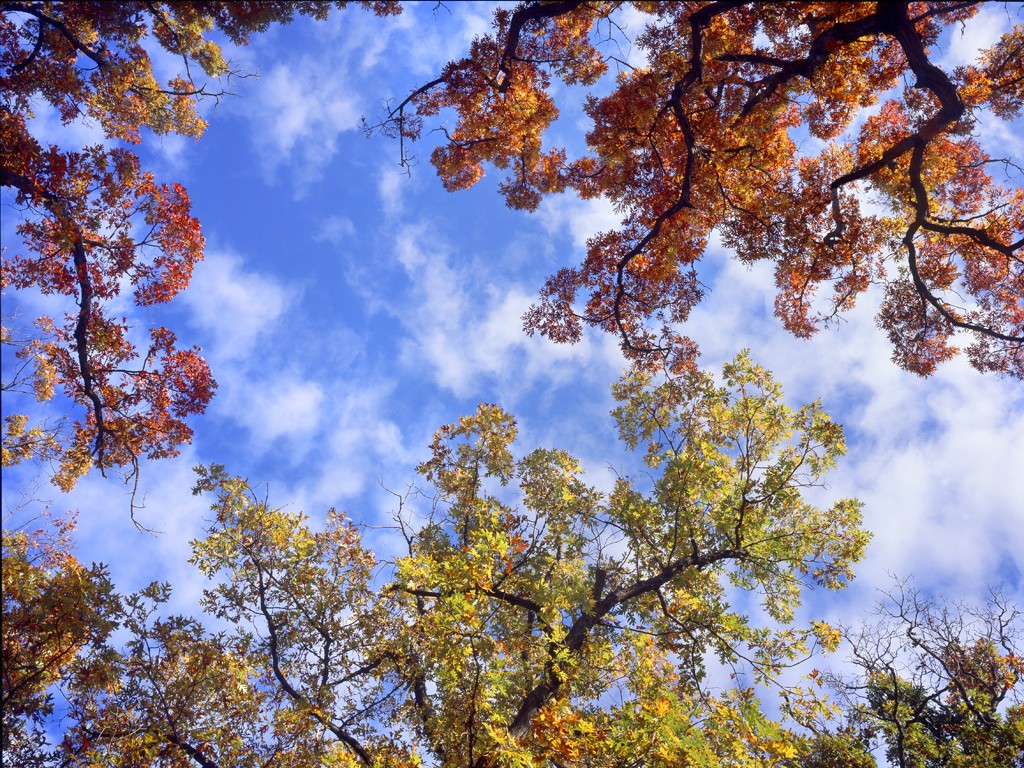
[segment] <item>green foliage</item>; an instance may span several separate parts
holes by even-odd
[[[647,468],[640,477],[620,476],[607,494],[587,483],[580,462],[562,449],[517,450],[514,418],[492,404],[439,429],[420,472],[430,486],[401,499],[392,527],[402,551],[374,554],[363,543],[362,528],[332,509],[318,526],[300,512],[273,507],[250,483],[216,464],[198,468],[195,492],[213,497],[207,534],[193,542],[193,564],[211,581],[202,604],[212,619],[235,629],[213,633],[191,616],[163,616],[171,586],[158,583],[121,600],[113,592],[102,568],[83,569],[38,536],[4,535],[4,665],[5,741],[39,765],[234,766],[497,766],[873,768],[878,748],[898,768],[1020,768],[1024,731],[1019,696],[1018,613],[998,597],[986,608],[939,609],[906,590],[878,627],[847,634],[864,675],[851,681],[814,671],[799,685],[783,672],[812,654],[836,650],[843,632],[818,619],[801,626],[793,617],[807,588],[842,589],[867,542],[854,499],[820,510],[804,498],[845,451],[842,431],[815,402],[793,410],[771,375],[743,353],[725,367],[721,381],[693,370],[660,378],[636,369],[616,384],[614,417],[624,444],[641,455]],[[44,717],[54,685],[68,701],[68,726],[58,754],[49,755],[30,725]],[[32,684],[10,685],[21,651],[49,645],[69,650],[43,666]],[[711,680],[723,670],[781,695],[785,722],[766,716],[755,687],[717,687]],[[836,708],[817,689],[825,682],[835,691],[845,719],[835,725]],[[116,647],[109,634],[117,626],[126,640]],[[760,604],[756,613],[743,608],[748,595]]]
[[[110,652],[106,685],[76,687],[73,700],[78,723],[64,747],[80,761],[127,761],[133,765],[243,765],[247,756],[289,764],[602,766],[771,765],[796,757],[800,738],[763,714],[753,688],[715,690],[706,668],[709,651],[723,664],[802,701],[805,693],[780,682],[782,669],[822,647],[834,648],[836,631],[821,622],[799,627],[792,619],[805,588],[843,588],[866,542],[856,501],[844,500],[820,511],[803,498],[845,450],[841,430],[815,403],[792,411],[770,374],[743,355],[725,367],[722,384],[698,372],[657,380],[636,371],[616,385],[616,420],[627,447],[645,450],[646,480],[621,476],[609,494],[586,483],[579,461],[561,449],[517,450],[514,418],[493,404],[440,429],[419,472],[430,485],[426,510],[413,498],[403,500],[394,522],[405,550],[385,561],[364,548],[358,526],[331,510],[321,529],[300,513],[274,508],[247,482],[217,465],[199,469],[195,492],[212,494],[214,517],[205,537],[193,543],[193,562],[212,582],[202,604],[213,617],[238,627],[234,634],[210,633],[189,617],[158,618],[155,610],[168,589],[157,585],[127,600],[119,621],[131,638],[123,651]],[[763,625],[731,603],[737,587],[754,592],[771,621]]]

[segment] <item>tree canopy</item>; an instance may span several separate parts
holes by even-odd
[[[1019,24],[970,65],[943,68],[934,48],[941,34],[976,14],[981,3],[528,2],[495,12],[492,30],[432,80],[389,108],[376,128],[401,140],[403,159],[428,127],[444,133],[430,157],[447,189],[465,189],[480,180],[488,164],[508,173],[500,188],[509,207],[533,210],[548,195],[565,192],[612,201],[621,218],[617,227],[591,237],[583,263],[555,271],[524,320],[526,329],[560,341],[577,341],[587,324],[619,335],[624,351],[639,359],[668,354],[675,365],[693,358],[695,347],[680,328],[705,293],[700,266],[713,234],[743,262],[770,261],[776,268],[775,312],[789,330],[803,337],[838,319],[874,284],[883,292],[877,321],[888,333],[897,365],[925,376],[959,351],[962,330],[969,359],[977,369],[1024,378],[1024,197],[1019,163],[979,138],[979,124],[1019,117],[1024,97],[1024,28]],[[585,151],[545,143],[568,87],[583,88],[588,126]],[[634,40],[641,61],[633,66],[620,58],[622,13],[629,7],[643,15]],[[619,70],[609,91],[605,76],[612,65]],[[453,110],[454,125],[442,121]]]
[[[1024,671],[1024,662],[1020,655],[1021,611],[996,589],[981,606],[930,599],[905,580],[877,607],[877,619],[848,632],[855,675],[827,673],[827,684],[843,704],[847,720],[838,736],[830,735],[811,740],[811,766],[834,765],[839,754],[871,764],[867,753],[878,746],[890,764],[899,768],[936,768],[998,765],[1014,768],[1024,765],[1024,706],[1019,685]]]
[[[70,536],[74,520],[58,519],[44,520],[44,526],[31,530],[3,531],[2,554],[2,647],[0,707],[2,711],[2,735],[0,743],[5,758],[26,766],[33,765],[46,750],[43,723],[53,711],[51,686],[69,680],[73,668],[84,670],[89,666],[81,661],[84,652],[101,647],[117,624],[115,616],[121,606],[103,566],[84,567],[72,554]]]
[[[557,269],[524,319],[527,332],[575,342],[587,324],[616,333],[627,353],[640,361],[691,364],[698,346],[684,335],[686,319],[705,293],[700,263],[714,234],[744,262],[770,261],[776,265],[776,313],[791,332],[804,337],[841,317],[872,284],[882,291],[878,322],[888,332],[897,364],[924,375],[963,347],[977,369],[1024,376],[1023,196],[1018,163],[981,140],[978,125],[1020,116],[1022,27],[1016,26],[973,64],[944,70],[933,49],[941,33],[975,15],[980,3],[713,3],[532,2],[495,12],[493,29],[438,75],[388,110],[376,127],[401,140],[402,161],[425,128],[439,127],[445,138],[431,156],[447,189],[475,184],[488,164],[509,172],[501,188],[510,207],[534,209],[544,196],[567,191],[612,202],[622,217],[618,227],[592,237],[582,264]],[[236,43],[298,13],[323,18],[335,3],[121,3],[111,7],[74,3],[3,2],[0,18],[0,89],[3,93],[1,178],[25,213],[19,228],[25,251],[4,259],[3,286],[73,297],[77,310],[7,326],[3,338],[25,363],[4,387],[48,400],[60,389],[79,408],[72,421],[33,422],[21,411],[5,416],[4,462],[40,457],[57,462],[56,483],[67,489],[90,467],[134,467],[139,457],[172,456],[191,434],[186,418],[205,410],[216,385],[202,355],[159,326],[143,339],[107,308],[127,289],[138,308],[167,302],[186,287],[205,244],[183,186],[158,183],[129,148],[148,132],[200,137],[205,126],[196,104],[221,95],[232,71],[214,36]],[[30,120],[36,102],[51,104],[65,123],[87,116],[101,127],[108,143],[73,152],[37,141]],[[590,127],[578,157],[544,142],[567,86],[584,89]],[[645,29],[633,41],[643,62],[631,65],[607,50],[619,37],[621,15],[630,8],[641,15]],[[182,63],[166,84],[156,81],[147,45],[156,45]],[[382,16],[399,10],[398,4],[364,3]],[[448,109],[457,117],[451,129],[438,120]],[[611,65],[620,68],[609,93],[606,76]]]
[[[997,592],[986,606],[937,604],[902,582],[874,625],[834,626],[805,604],[813,590],[843,590],[868,547],[859,501],[848,497],[818,507],[825,476],[847,449],[843,429],[817,402],[791,409],[772,374],[741,352],[716,377],[697,368],[698,342],[686,336],[686,322],[707,291],[703,279],[714,237],[744,262],[775,265],[778,317],[798,337],[835,322],[873,287],[897,365],[924,376],[961,351],[978,370],[1024,379],[1024,168],[985,139],[984,125],[1019,117],[1024,93],[1024,25],[1018,24],[969,65],[948,67],[935,50],[939,39],[975,15],[981,3],[554,2],[497,8],[490,31],[367,127],[397,139],[402,164],[428,133],[443,136],[431,157],[447,190],[467,189],[491,166],[508,174],[499,187],[510,207],[531,210],[559,192],[611,202],[620,220],[591,239],[581,264],[557,268],[524,318],[526,332],[574,343],[589,325],[616,335],[633,367],[613,387],[618,437],[643,468],[603,486],[585,481],[581,460],[558,448],[518,449],[516,419],[488,402],[439,430],[389,525],[335,511],[314,517],[272,504],[260,486],[216,463],[199,467],[195,493],[212,499],[206,531],[191,544],[191,564],[207,579],[200,616],[169,611],[173,584],[161,582],[121,595],[104,565],[81,563],[72,553],[73,514],[11,529],[5,508],[3,543],[2,716],[4,756],[26,766],[444,766],[873,768],[881,757],[898,768],[1024,768],[1021,613]],[[186,420],[205,411],[217,386],[201,352],[150,320],[150,310],[184,292],[206,245],[184,186],[157,181],[132,147],[166,133],[198,139],[206,128],[200,102],[225,96],[237,72],[222,50],[299,14],[323,20],[337,3],[236,2],[134,3],[4,2],[0,2],[0,184],[19,211],[17,252],[3,257],[2,289],[65,299],[63,317],[4,317],[5,352],[3,466],[41,459],[64,492],[92,467],[135,474],[140,460],[174,457],[193,434]],[[44,103],[65,124],[90,119],[105,138],[76,150],[41,140],[34,115]],[[586,133],[550,147],[560,109],[583,94]],[[72,404],[69,416],[41,420],[8,404],[13,393]],[[846,673],[795,668],[845,644],[853,655]],[[643,23],[629,58],[614,52],[627,18]],[[153,56],[180,62],[178,74],[159,82]],[[400,9],[393,2],[360,3],[383,17]],[[398,543],[398,552],[366,543],[379,535]]]
[[[996,592],[984,607],[936,605],[904,582],[879,611],[879,622],[848,629],[794,615],[809,589],[844,589],[869,540],[853,498],[819,509],[805,500],[846,449],[842,429],[815,403],[791,410],[771,374],[741,355],[723,369],[722,384],[697,371],[656,379],[639,370],[616,384],[614,418],[624,445],[642,454],[645,473],[621,477],[609,493],[587,485],[576,458],[558,449],[516,450],[516,420],[492,404],[439,429],[419,472],[426,485],[400,499],[390,530],[405,546],[397,556],[381,557],[363,543],[367,527],[331,509],[319,525],[300,512],[274,507],[254,485],[219,466],[199,467],[194,493],[212,495],[212,518],[204,536],[192,543],[192,563],[211,580],[202,602],[209,619],[235,629],[210,631],[195,617],[164,612],[172,585],[157,582],[133,595],[118,596],[101,568],[86,569],[38,532],[4,538],[4,750],[27,765],[242,766],[605,766],[618,768],[693,765],[798,768],[874,768],[876,747],[898,768],[984,768],[1017,765],[1024,750],[1019,610]],[[855,675],[813,670],[798,679],[791,669],[816,654],[836,651],[844,638],[851,648]],[[57,693],[65,701],[63,742],[48,745],[40,729]],[[780,697],[775,719],[764,711],[775,693]]]
[[[835,649],[840,633],[823,621],[796,622],[793,614],[807,588],[843,589],[867,541],[856,500],[843,499],[822,510],[804,500],[844,451],[843,431],[814,403],[792,411],[769,373],[742,355],[724,368],[722,385],[695,371],[658,382],[639,372],[617,384],[615,419],[624,444],[643,453],[647,476],[621,478],[609,494],[585,484],[577,460],[560,449],[514,453],[515,420],[492,404],[438,430],[428,459],[418,468],[428,487],[400,506],[393,525],[407,552],[387,561],[364,548],[358,525],[332,510],[321,529],[301,514],[272,507],[247,482],[216,467],[202,468],[195,492],[212,493],[214,518],[205,538],[193,543],[193,563],[213,581],[203,602],[208,613],[238,627],[235,633],[207,633],[195,619],[157,613],[170,587],[158,584],[104,609],[131,637],[122,651],[105,645],[79,657],[88,674],[67,674],[64,681],[72,722],[61,750],[72,765],[124,760],[134,765],[415,765],[679,765],[681,760],[733,760],[735,765],[777,764],[796,755],[799,739],[762,714],[752,686],[716,692],[711,673],[719,664],[802,698],[781,676],[786,667],[821,648]],[[750,590],[764,619],[736,604],[736,594]]]

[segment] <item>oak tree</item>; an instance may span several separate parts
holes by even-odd
[[[867,543],[856,501],[845,498],[822,510],[804,500],[844,450],[842,430],[815,403],[791,411],[769,373],[742,356],[725,367],[724,386],[696,371],[659,381],[639,372],[619,383],[615,416],[624,443],[642,452],[646,470],[638,477],[621,476],[608,493],[585,484],[578,460],[558,449],[514,453],[515,421],[498,406],[487,405],[438,431],[421,473],[430,487],[401,503],[391,533],[401,544],[397,556],[373,555],[355,523],[334,512],[317,528],[300,513],[272,507],[251,485],[217,467],[202,469],[197,490],[214,494],[214,520],[205,538],[194,543],[194,563],[214,581],[204,600],[208,613],[239,628],[234,636],[203,634],[191,620],[149,617],[163,590],[156,586],[133,603],[132,640],[115,665],[123,679],[100,694],[87,688],[72,697],[78,722],[65,741],[65,751],[83,764],[129,758],[132,765],[305,765],[574,766],[781,765],[797,756],[798,737],[762,713],[753,685],[784,688],[789,697],[804,696],[781,677],[784,669],[817,650],[835,648],[839,632],[823,622],[798,623],[793,615],[806,588],[842,589]],[[718,669],[746,675],[746,683],[722,687],[713,679]]]
[[[74,525],[74,517],[34,520],[40,527],[4,530],[2,546],[2,612],[0,668],[2,727],[1,745],[5,759],[26,767],[43,762],[47,751],[42,727],[53,710],[51,685],[69,678],[86,648],[101,649],[114,627],[119,600],[104,566],[84,566],[71,552],[70,535]]]
[[[999,591],[992,591],[983,605],[951,604],[929,598],[903,580],[877,609],[877,619],[845,632],[852,651],[850,659],[857,673],[850,675],[830,673],[824,676],[843,707],[846,722],[839,734],[824,732],[810,745],[811,767],[836,764],[822,757],[824,752],[857,757],[862,761],[879,746],[890,764],[899,768],[979,768],[985,766],[1024,767],[1024,703],[1021,686],[1024,670],[1021,648],[1023,624],[1021,611]]]
[[[775,265],[775,311],[788,330],[803,338],[841,317],[873,285],[882,290],[878,324],[887,331],[897,365],[925,376],[965,346],[971,364],[980,370],[1024,377],[1024,195],[1021,158],[980,138],[980,126],[1019,117],[1024,99],[1024,25],[1018,23],[967,66],[946,65],[936,44],[980,11],[978,2],[715,2],[525,2],[495,11],[492,29],[430,81],[387,109],[376,128],[401,140],[402,163],[426,128],[443,133],[431,159],[447,189],[465,189],[480,180],[488,164],[507,173],[500,189],[510,207],[532,210],[549,194],[571,191],[585,199],[606,198],[621,217],[617,225],[590,238],[583,263],[555,271],[524,318],[526,329],[560,341],[576,341],[587,324],[618,334],[625,352],[640,360],[667,354],[675,365],[692,359],[696,348],[680,328],[705,293],[700,266],[713,234],[744,263],[767,261]],[[571,87],[585,92],[586,147],[549,145],[544,139]],[[643,26],[631,39],[625,36],[626,12]],[[640,63],[630,64],[619,57],[628,45],[636,46]],[[567,124],[558,133],[582,145]]]

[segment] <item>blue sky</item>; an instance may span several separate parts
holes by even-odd
[[[235,82],[236,96],[207,107],[210,129],[200,141],[147,137],[139,153],[161,180],[185,183],[207,238],[207,253],[188,290],[171,306],[136,315],[139,325],[168,323],[186,343],[201,344],[221,388],[206,415],[193,420],[195,440],[178,458],[143,465],[141,523],[162,533],[142,534],[130,522],[128,491],[115,480],[90,475],[67,497],[43,483],[34,492],[57,507],[79,509],[79,558],[106,562],[122,592],[158,579],[173,582],[175,610],[195,612],[204,581],[187,563],[189,539],[201,535],[207,503],[190,495],[193,464],[216,462],[266,485],[271,499],[319,517],[332,506],[370,524],[385,524],[395,510],[393,495],[418,480],[413,467],[425,458],[433,430],[485,401],[499,403],[518,417],[522,452],[538,446],[567,448],[582,461],[591,482],[609,489],[615,472],[634,465],[613,437],[609,386],[626,367],[613,339],[593,332],[572,348],[524,335],[520,319],[547,275],[580,259],[587,237],[615,223],[610,205],[564,197],[547,199],[533,215],[506,210],[492,174],[470,192],[446,194],[429,164],[430,136],[415,150],[421,161],[408,175],[398,165],[397,143],[363,136],[359,120],[379,114],[384,98],[400,96],[432,76],[488,25],[489,3],[417,4],[399,18],[379,19],[357,9],[272,30],[229,57],[260,78]],[[805,342],[788,335],[772,315],[773,274],[765,264],[748,270],[713,241],[702,268],[710,293],[686,329],[714,370],[745,346],[780,379],[792,405],[818,398],[847,430],[850,451],[817,499],[859,496],[874,539],[854,585],[845,595],[812,596],[808,607],[815,615],[847,623],[863,616],[893,575],[913,576],[919,586],[947,597],[973,599],[998,582],[1024,603],[1024,513],[1020,476],[1024,469],[1024,395],[1020,383],[982,375],[958,359],[925,380],[897,369],[874,318],[879,296],[869,296],[837,326]],[[945,64],[958,64],[1009,26],[1005,8],[987,8],[942,49]],[[35,119],[38,134],[69,147],[103,139],[88,125],[63,126],[44,108]],[[1021,159],[1024,155],[1021,125],[986,122],[981,138]],[[566,104],[554,138],[579,147],[583,130],[578,93],[563,92]],[[4,476],[5,513],[32,478],[24,466]],[[40,297],[22,295],[25,312],[54,308]],[[366,536],[385,555],[392,542],[384,530]],[[13,210],[4,205],[3,242],[12,243]]]

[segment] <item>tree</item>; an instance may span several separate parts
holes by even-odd
[[[877,322],[888,332],[897,365],[925,376],[958,352],[956,331],[966,332],[970,362],[978,369],[1024,378],[1024,200],[1020,160],[993,153],[976,135],[979,124],[1018,117],[1024,100],[1024,25],[1018,24],[969,66],[943,69],[933,51],[940,34],[975,15],[981,3],[526,2],[495,12],[491,33],[474,41],[466,55],[386,111],[376,129],[401,140],[402,163],[426,126],[437,126],[445,140],[430,156],[446,188],[456,190],[476,184],[489,164],[508,173],[500,189],[510,207],[534,210],[545,196],[571,190],[585,199],[608,198],[622,216],[618,226],[591,238],[582,265],[561,268],[545,283],[539,302],[524,316],[525,328],[559,341],[576,341],[587,324],[618,334],[625,353],[642,360],[669,355],[672,365],[692,361],[696,346],[678,330],[705,293],[698,268],[713,232],[745,263],[768,260],[776,269],[776,313],[791,332],[803,338],[839,318],[874,283],[884,291]],[[542,138],[558,115],[557,102],[566,85],[586,89],[586,153],[571,160],[567,147],[546,147]],[[628,6],[645,15],[643,30],[632,41],[645,61],[633,67],[617,57],[624,36],[619,14]],[[599,82],[613,61],[620,68],[610,92]],[[452,128],[439,120],[450,109],[455,117]]]
[[[71,554],[69,536],[74,524],[73,517],[45,520],[43,526],[35,530],[4,530],[2,549],[2,653],[0,660],[2,727],[2,748],[5,759],[24,766],[35,765],[44,760],[46,751],[41,727],[53,709],[50,686],[71,676],[71,671],[86,648],[102,648],[115,626],[114,618],[120,603],[105,568],[95,564],[87,568]]]
[[[74,422],[31,422],[27,413],[10,413],[4,420],[3,466],[30,458],[53,460],[59,465],[53,481],[66,491],[90,468],[136,467],[139,457],[171,457],[192,435],[184,419],[204,411],[217,386],[197,348],[179,349],[175,335],[164,327],[151,328],[148,341],[133,338],[129,318],[114,316],[109,307],[129,285],[135,308],[166,303],[187,286],[195,263],[202,258],[204,242],[185,189],[179,184],[159,184],[129,148],[147,132],[200,138],[205,126],[196,104],[225,92],[200,81],[203,76],[216,83],[236,74],[212,36],[215,32],[238,46],[273,23],[290,21],[296,13],[323,18],[336,3],[238,2],[147,3],[0,2],[0,182],[24,213],[18,226],[25,250],[3,261],[2,287],[74,298],[77,308],[60,320],[41,316],[25,327],[4,327],[2,343],[13,347],[22,363],[4,385],[5,393],[25,391],[46,402],[60,388],[78,410]],[[51,104],[65,124],[81,119],[93,121],[102,129],[107,143],[73,151],[39,143],[29,122],[38,103]],[[156,80],[147,46],[157,46],[181,61],[181,71],[163,85]],[[391,5],[363,2],[382,15],[394,11]]]
[[[982,606],[944,604],[928,599],[906,582],[899,582],[887,602],[878,607],[879,621],[846,633],[857,675],[827,674],[828,683],[843,704],[848,722],[840,737],[825,735],[814,747],[827,744],[853,754],[865,754],[876,745],[881,745],[890,764],[902,768],[981,768],[989,766],[1024,767],[1024,705],[1019,684],[1024,676],[1024,661],[1020,656],[1021,612],[996,590]]]
[[[108,763],[108,758],[125,765],[198,766],[309,765],[289,761],[290,755],[305,755],[313,735],[278,726],[274,702],[260,690],[256,657],[232,649],[225,633],[209,633],[196,619],[185,616],[158,616],[157,611],[170,595],[170,585],[156,583],[125,599],[117,618],[129,638],[123,649],[104,648],[98,659],[87,659],[98,672],[72,677],[64,689],[69,703],[67,716],[72,722],[60,746],[62,765],[92,765]]]
[[[84,763],[128,759],[134,765],[415,765],[675,766],[692,762],[741,766],[781,765],[796,756],[797,737],[762,714],[752,687],[715,690],[707,657],[762,684],[782,686],[780,671],[819,648],[835,648],[839,632],[822,622],[796,626],[792,614],[806,587],[843,588],[866,544],[856,500],[839,500],[828,510],[814,508],[801,495],[818,483],[844,449],[842,431],[815,403],[792,412],[769,374],[742,355],[725,367],[725,387],[696,371],[658,382],[639,372],[618,384],[616,420],[626,445],[643,449],[648,474],[640,480],[622,476],[607,495],[583,483],[578,462],[564,451],[540,449],[515,457],[515,420],[491,404],[439,430],[421,472],[432,488],[419,515],[417,496],[400,503],[394,530],[405,544],[405,555],[382,561],[364,547],[357,525],[333,512],[319,531],[300,513],[273,508],[246,482],[217,467],[201,469],[197,491],[213,493],[215,518],[205,538],[194,543],[194,561],[214,582],[204,601],[207,612],[240,628],[233,637],[204,635],[186,619],[152,621],[143,603],[161,600],[159,586],[132,602],[129,646],[116,663],[122,683],[72,696],[78,721],[64,745]],[[772,621],[763,625],[732,602],[748,590]]]

